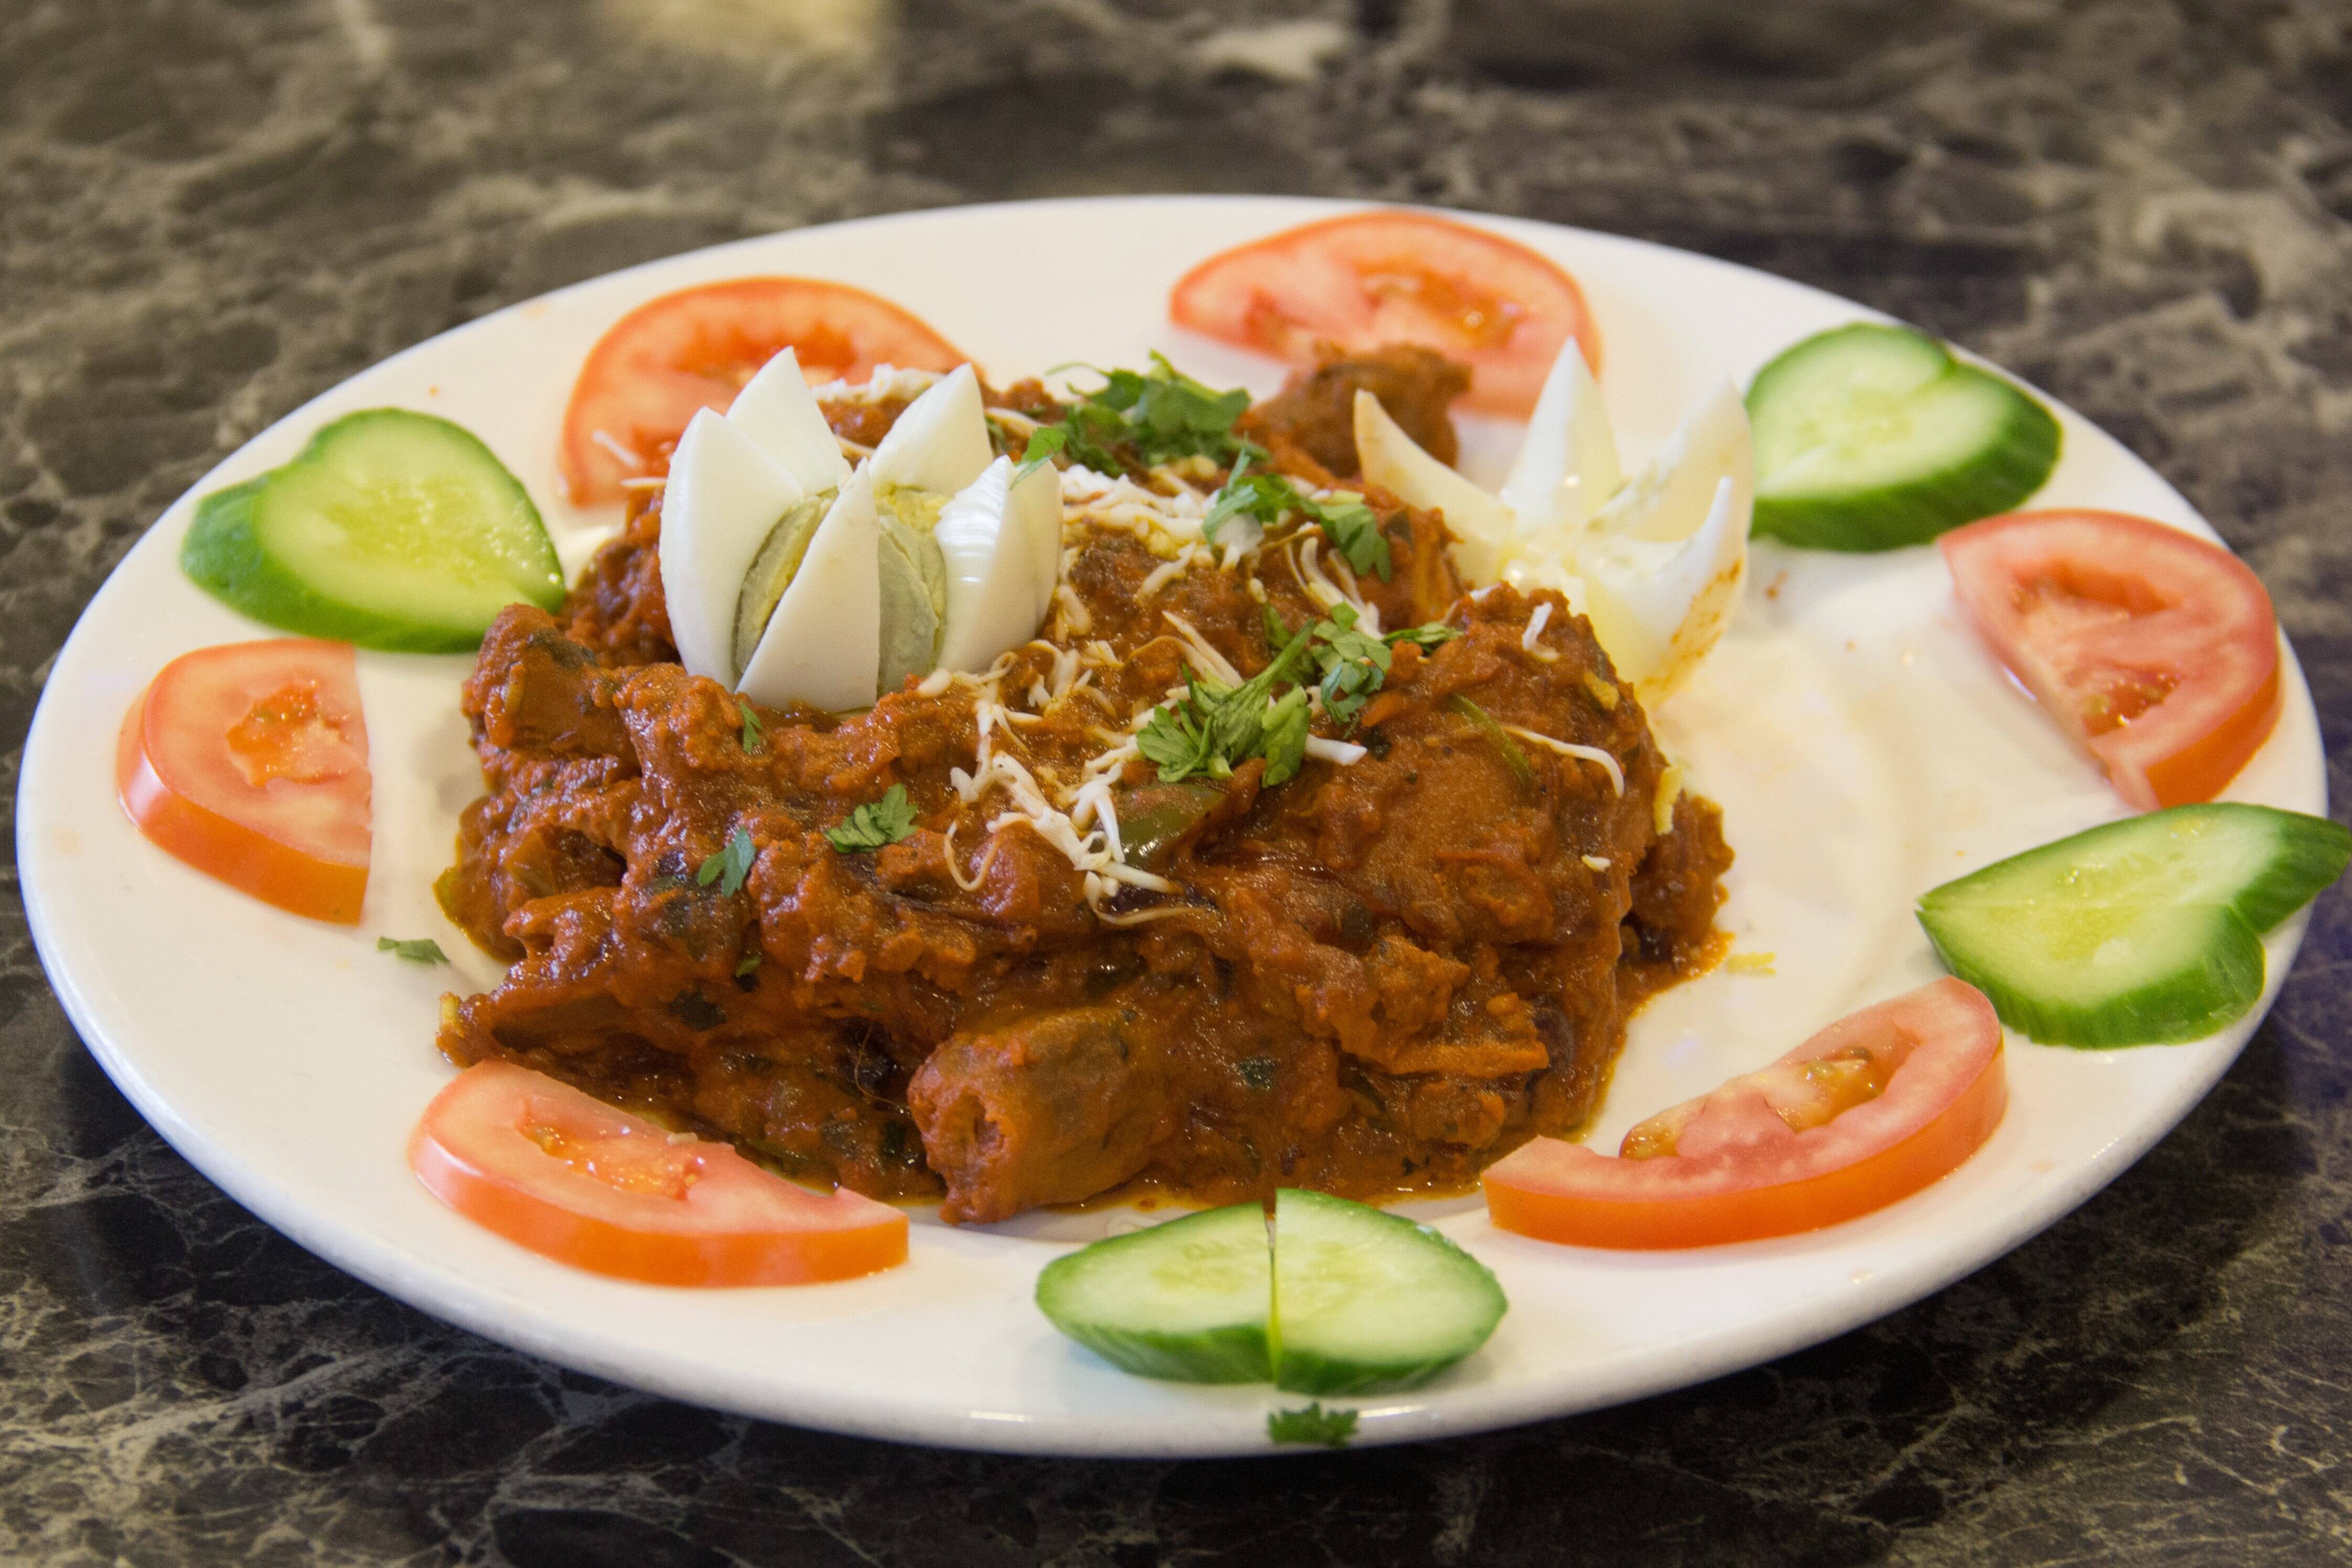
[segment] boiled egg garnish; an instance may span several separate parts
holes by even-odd
[[[876,700],[882,644],[879,579],[879,521],[871,476],[863,464],[842,486],[812,533],[743,669],[737,689],[769,707],[798,702],[835,711],[869,706]]]
[[[1555,588],[1587,616],[1618,671],[1651,703],[1678,689],[1723,634],[1743,584],[1754,488],[1751,444],[1745,410],[1736,387],[1727,383],[1706,395],[1639,476],[1625,483],[1601,395],[1575,342],[1565,345],[1546,382],[1520,452],[1498,495],[1487,492],[1418,447],[1369,393],[1358,393],[1353,424],[1364,477],[1413,506],[1442,509],[1456,538],[1454,563],[1473,582]]]
[[[685,666],[772,707],[797,702],[835,710],[861,707],[940,666],[978,670],[1030,637],[1050,606],[1060,567],[1061,500],[1057,475],[1043,468],[1013,486],[1010,461],[993,458],[977,375],[968,364],[938,380],[908,405],[872,456],[852,471],[789,349],[761,369],[724,414],[698,413],[677,448],[664,504],[659,559],[675,640]]]
[[[940,516],[934,537],[944,556],[947,576],[946,629],[938,656],[939,667],[963,671],[983,670],[1000,652],[1026,641],[1049,610],[1058,579],[1061,534],[1059,478],[1050,466],[1040,467],[1015,482],[1012,458],[997,458],[972,484],[951,499]]]

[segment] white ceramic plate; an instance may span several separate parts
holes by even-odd
[[[572,377],[593,341],[631,306],[695,282],[772,271],[845,279],[918,311],[1003,382],[1069,361],[1136,365],[1156,346],[1209,383],[1271,390],[1281,367],[1172,330],[1163,302],[1181,272],[1215,249],[1336,210],[1310,200],[1140,198],[1012,205],[915,214],[753,239],[637,268],[512,308],[379,364],[270,427],[173,507],[104,585],[55,664],[25,754],[17,816],[26,893],[47,970],[83,1039],[142,1113],[211,1180],[301,1245],[422,1310],[565,1364],[690,1401],[815,1427],[968,1447],[1073,1454],[1192,1455],[1267,1452],[1266,1412],[1300,1402],[1265,1388],[1190,1388],[1122,1375],[1056,1336],[1030,1302],[1035,1271],[1071,1239],[1139,1222],[1131,1214],[1037,1215],[996,1229],[950,1229],[919,1216],[907,1266],[867,1280],[793,1289],[688,1291],[616,1282],[572,1271],[517,1248],[441,1207],[408,1174],[403,1142],[451,1069],[431,1048],[439,992],[493,984],[498,969],[437,914],[429,884],[449,858],[457,812],[481,787],[455,701],[466,658],[360,654],[375,785],[376,850],[362,924],[345,930],[280,913],[218,885],[147,845],[115,805],[110,762],[122,712],[160,665],[194,647],[266,635],[192,587],[174,564],[195,495],[285,461],[323,421],[359,407],[397,405],[453,417],[482,437],[530,488],[573,568],[612,518],[576,514],[556,500],[555,438]],[[1927,548],[1862,559],[1764,548],[1733,634],[1656,723],[1698,789],[1719,802],[1738,857],[1722,920],[1741,951],[1773,954],[1770,973],[1718,973],[1665,995],[1636,1019],[1592,1140],[1606,1149],[1639,1117],[1769,1060],[1831,1019],[1938,973],[1909,909],[1918,892],[1990,860],[2120,814],[2112,794],[1960,626],[1940,558]],[[1876,1215],[1806,1237],[1654,1257],[1557,1247],[1494,1231],[1475,1197],[1416,1206],[1497,1271],[1512,1306],[1489,1346],[1426,1389],[1361,1402],[1360,1443],[1418,1439],[1570,1413],[1698,1382],[1825,1339],[1916,1300],[2014,1247],[2099,1190],[2177,1122],[2229,1066],[2256,1019],[2196,1045],[2087,1054],[2011,1041],[2011,1109],[1990,1143],[1948,1180]],[[1794,339],[1868,312],[1803,286],[1657,246],[1528,222],[1478,218],[1570,268],[1586,288],[1606,344],[1605,395],[1630,463],[1643,460],[1709,383],[1746,375]],[[2210,532],[2175,490],[2109,437],[2064,410],[2065,459],[2039,502],[2109,506]],[[2231,795],[2317,813],[2326,798],[2316,720],[2293,660],[2284,719]],[[1515,426],[1468,429],[1465,465],[1491,482],[1515,446]],[[457,974],[376,952],[383,935],[438,937]],[[2273,990],[2302,934],[2298,919],[2268,943]]]

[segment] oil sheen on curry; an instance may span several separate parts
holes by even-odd
[[[662,493],[648,487],[557,613],[513,605],[487,637],[462,697],[489,792],[467,808],[440,899],[454,921],[513,967],[495,991],[446,1003],[439,1047],[458,1064],[505,1058],[734,1143],[788,1174],[888,1198],[940,1198],[949,1221],[984,1222],[1140,1186],[1206,1205],[1306,1186],[1356,1198],[1459,1187],[1532,1135],[1574,1131],[1592,1112],[1635,1006],[1710,963],[1727,849],[1715,806],[1677,789],[1633,689],[1558,595],[1463,591],[1442,518],[1366,490],[1391,567],[1385,580],[1316,556],[1314,537],[1273,527],[1245,552],[1172,546],[1150,518],[1227,477],[1199,458],[1189,474],[1143,468],[1118,476],[1066,468],[1062,586],[1038,637],[982,674],[908,681],[865,712],[756,709],[677,663],[657,564]],[[1132,743],[1145,716],[1204,668],[1250,677],[1275,658],[1276,636],[1328,616],[1334,576],[1388,628],[1442,624],[1456,636],[1394,644],[1384,679],[1345,737],[1273,784],[1263,759],[1169,784]],[[1241,418],[1273,470],[1320,486],[1360,468],[1344,410],[1364,384],[1431,453],[1454,452],[1446,405],[1468,377],[1425,350],[1330,361]],[[1045,816],[1097,784],[1116,816],[1124,858],[1156,885],[1089,883]],[[902,784],[915,827],[875,850],[845,853],[824,832]],[[987,395],[994,437],[1015,456],[1061,406],[1032,382]],[[824,402],[826,419],[853,451],[881,439],[907,396],[873,391]],[[698,874],[732,843],[750,849],[733,877]],[[1605,753],[1617,767],[1514,737],[1528,733]]]

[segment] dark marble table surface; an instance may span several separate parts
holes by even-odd
[[[121,552],[205,467],[295,404],[408,343],[551,286],[722,238],[879,211],[1030,195],[1164,190],[1295,191],[1453,204],[1646,236],[1796,276],[1907,316],[2018,369],[2115,431],[2189,494],[2266,578],[2316,691],[2340,795],[2352,693],[2352,6],[2330,0],[0,0],[0,731],[11,780],[52,652]],[[2273,1016],[2211,1099],[2111,1190],[2007,1259],[1883,1323],[1761,1369],[1615,1411],[1432,1447],[1265,1463],[1034,1462],[889,1447],[709,1415],[560,1371],[434,1322],[325,1267],[221,1197],[140,1121],[76,1041],[42,977],[15,896],[0,900],[0,1561],[57,1563],[1003,1564],[2137,1563],[2352,1562],[2352,906],[2331,895]]]

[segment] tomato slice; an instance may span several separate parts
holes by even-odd
[[[2141,811],[2211,799],[2239,773],[2273,729],[2283,707],[2277,626],[2270,597],[2250,567],[2219,545],[2143,517],[2096,510],[2016,512],[1968,524],[1939,538],[1961,604],[1985,641],[2068,735],[2090,752],[2126,803]]]
[[[342,923],[357,923],[367,882],[372,839],[368,745],[351,645],[290,637],[217,647],[185,655],[164,667],[128,712],[118,742],[116,778],[120,803],[147,838],[183,861],[266,902],[304,916]]]
[[[500,1060],[471,1066],[435,1098],[410,1140],[409,1163],[425,1185],[450,1206],[498,1234],[551,1258],[599,1274],[662,1284],[718,1287],[791,1285],[855,1278],[894,1267],[908,1257],[908,1222],[904,1213],[844,1188],[821,1196],[758,1167],[725,1143],[683,1137],[542,1074]]]
[[[1574,336],[1596,375],[1601,360],[1599,338],[1579,284],[1568,273],[1535,251],[1489,231],[1426,214],[1382,208],[1311,223],[1229,249],[1197,265],[1173,288],[1170,313],[1180,326],[1301,365],[1313,365],[1318,340],[1359,352],[1402,341],[1432,347],[1471,366],[1474,383],[1462,402],[1469,410],[1527,418],[1562,343]]]
[[[1482,1183],[1496,1226],[1549,1240],[1614,1249],[1664,1249],[1748,1240],[1815,1229],[1868,1213],[1927,1186],[1960,1164],[1991,1135],[2008,1104],[2000,1027],[1990,1003],[1972,986],[1950,977],[1841,1019],[1769,1067],[1645,1121],[1630,1132],[1616,1159],[1555,1139],[1537,1139],[1487,1169]]]
[[[894,303],[846,284],[784,277],[757,277],[697,287],[655,299],[619,320],[591,350],[575,384],[566,413],[560,456],[566,492],[575,504],[593,505],[620,499],[622,479],[665,472],[668,454],[696,412],[706,407],[723,412],[750,378],[778,353],[790,346],[813,385],[838,378],[861,382],[880,365],[945,373],[968,359],[919,318]]]

